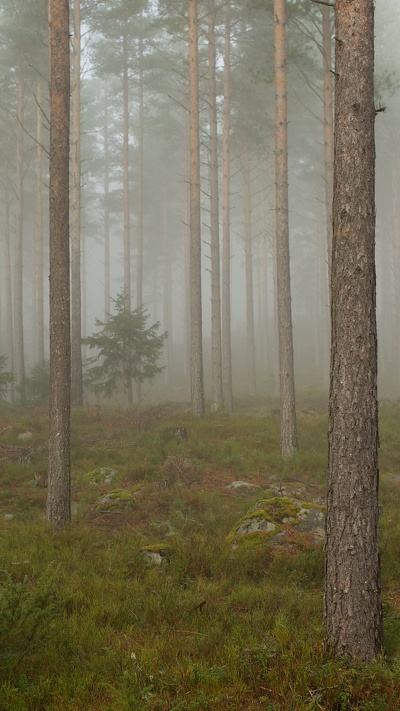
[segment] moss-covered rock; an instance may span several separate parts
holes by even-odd
[[[164,561],[169,560],[170,551],[170,547],[166,544],[152,544],[142,547],[140,550],[140,552],[149,564],[154,565],[161,565]]]
[[[272,498],[258,501],[238,522],[228,536],[229,541],[239,544],[249,536],[253,538],[257,535],[264,538],[271,544],[283,544],[293,537],[294,532],[307,536],[315,542],[324,540],[324,526],[325,520],[324,507],[316,504],[303,502],[287,497],[274,497]]]
[[[110,484],[119,480],[119,474],[117,470],[113,468],[109,467],[98,467],[84,474],[84,478],[92,483],[97,484]]]
[[[134,508],[135,502],[130,492],[120,489],[116,489],[100,497],[95,504],[95,508],[101,512],[122,511],[132,510]]]

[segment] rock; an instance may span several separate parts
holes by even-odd
[[[141,549],[140,552],[149,564],[154,565],[160,565],[169,558],[169,547],[164,544],[155,544],[146,546]]]
[[[233,489],[237,493],[243,493],[247,494],[248,493],[252,493],[256,490],[262,488],[259,486],[245,481],[237,480],[226,486],[227,489]]]
[[[247,536],[251,534],[258,534],[267,540],[269,545],[282,545],[305,542],[320,543],[324,541],[325,512],[324,507],[316,503],[302,502],[296,499],[285,497],[272,497],[274,498],[259,501],[242,517],[228,536],[228,540],[237,544]]]
[[[112,491],[107,494],[100,497],[95,504],[95,507],[98,511],[103,512],[126,511],[133,510],[135,503],[133,497],[128,491],[118,489],[113,491]]]
[[[110,484],[114,481],[118,481],[119,477],[119,473],[116,469],[108,467],[98,467],[85,474],[85,478],[89,479],[92,483],[99,484]]]

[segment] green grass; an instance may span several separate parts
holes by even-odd
[[[46,418],[6,411],[2,416],[3,444],[20,447],[19,433],[32,429],[32,463],[27,466],[3,457],[0,472],[2,496],[0,507],[0,709],[7,711],[222,711],[391,710],[400,707],[400,594],[399,571],[400,527],[398,520],[400,485],[393,477],[400,469],[397,406],[384,405],[381,415],[381,529],[385,630],[385,656],[368,665],[353,665],[344,660],[331,660],[325,646],[322,626],[323,550],[272,553],[261,543],[241,546],[233,551],[226,536],[243,513],[272,486],[301,487],[316,497],[324,497],[327,418],[323,411],[299,412],[300,451],[284,464],[279,457],[279,420],[259,403],[255,412],[245,406],[232,416],[213,414],[199,421],[184,411],[158,410],[142,419],[140,428],[126,410],[103,410],[98,421],[85,411],[74,412],[72,442],[73,501],[80,505],[69,530],[55,535],[44,523],[46,490],[33,486],[33,471],[45,468]],[[119,515],[96,513],[95,499],[115,486],[89,480],[85,475],[97,467],[112,466],[119,472],[118,488],[130,490],[137,502],[134,511]],[[140,549],[165,544],[167,553],[161,566],[149,566]],[[260,491],[237,495],[225,486],[236,478],[260,484]],[[174,436],[175,427],[187,427],[187,440]],[[182,467],[174,473],[171,460]]]

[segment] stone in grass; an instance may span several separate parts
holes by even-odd
[[[129,511],[133,509],[135,505],[135,502],[130,492],[120,489],[116,489],[100,497],[95,504],[96,509],[101,512]]]
[[[109,467],[105,467],[101,466],[103,467],[98,467],[85,474],[85,478],[89,479],[91,483],[98,484],[110,484],[114,481],[118,481],[119,477],[119,473],[116,469]]]
[[[152,565],[162,565],[162,563],[169,560],[170,547],[165,544],[152,544],[144,547],[140,549],[140,552],[145,559],[148,564]]]
[[[241,518],[228,536],[228,540],[237,546],[251,534],[264,538],[271,545],[285,545],[293,542],[293,536],[299,544],[303,535],[304,542],[320,543],[324,541],[324,532],[325,516],[324,507],[313,503],[307,503],[286,497],[272,497],[274,498],[259,501]]]
[[[259,485],[244,481],[240,480],[237,480],[232,482],[226,486],[227,489],[231,489],[235,492],[241,494],[253,494],[255,490],[262,488]]]

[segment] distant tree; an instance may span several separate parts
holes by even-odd
[[[47,404],[49,397],[49,378],[50,364],[48,360],[42,360],[44,361],[39,361],[31,368],[29,377],[27,375],[25,380],[26,396],[26,403],[28,407],[34,407]]]
[[[331,282],[332,310],[330,414],[329,433],[325,605],[325,623],[329,644],[334,654],[350,656],[365,661],[372,660],[382,649],[382,616],[378,532],[378,467],[377,458],[378,436],[375,241],[374,41],[374,0],[337,0],[335,4],[335,75],[336,79],[332,275]]]
[[[5,370],[7,362],[7,356],[3,355],[0,355],[0,399],[3,399],[7,393],[8,385],[14,381],[14,375],[10,372]]]
[[[98,353],[94,356],[88,359],[88,368],[86,376],[86,383],[88,388],[97,394],[102,395],[108,398],[117,393],[122,389],[129,405],[131,401],[129,393],[132,389],[132,382],[142,382],[146,380],[151,380],[164,369],[157,365],[167,337],[167,333],[156,335],[160,325],[158,322],[147,328],[149,316],[142,306],[132,311],[127,305],[126,292],[122,291],[115,299],[115,313],[109,315],[105,323],[96,318],[96,325],[100,331],[84,339],[84,343],[91,349],[97,349]]]
[[[71,374],[69,236],[69,137],[70,115],[70,69],[69,0],[50,0],[50,193],[49,204],[50,226],[50,393],[49,416],[49,469],[47,499],[47,519],[56,530],[66,526],[70,520],[70,412]]]

